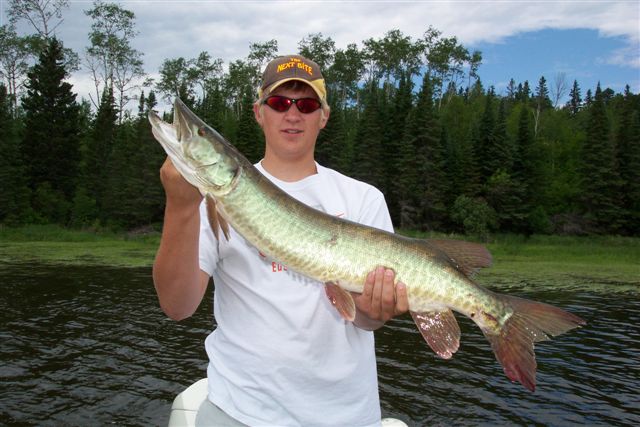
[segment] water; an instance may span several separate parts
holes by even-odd
[[[111,268],[30,265],[0,265],[0,323],[0,424],[15,425],[166,425],[172,400],[184,388],[205,375],[206,359],[202,341],[213,325],[210,293],[192,319],[182,322],[168,321],[159,308],[148,269],[115,269]],[[446,361],[435,357],[407,317],[395,320],[376,334],[383,415],[400,418],[411,426],[438,425],[627,425],[640,425],[640,286],[609,283],[589,283],[583,278],[574,278],[562,284],[505,282],[500,285],[508,292],[562,306],[588,320],[587,327],[537,345],[538,387],[534,394],[506,379],[478,328],[460,316],[463,344],[453,359]]]

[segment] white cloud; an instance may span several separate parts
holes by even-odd
[[[441,31],[446,36],[456,36],[460,42],[467,46],[485,42],[498,43],[513,35],[544,29],[594,29],[603,37],[621,37],[628,42],[628,48],[614,52],[605,60],[612,64],[640,68],[638,49],[640,45],[640,4],[636,1],[553,1],[549,0],[511,1],[292,1],[122,1],[118,3],[136,14],[136,24],[139,34],[132,43],[143,54],[147,73],[156,73],[164,59],[180,57],[194,58],[202,51],[207,51],[215,58],[221,58],[227,63],[247,56],[250,43],[277,39],[281,55],[297,51],[299,41],[310,33],[321,32],[334,40],[340,49],[351,43],[361,44],[364,39],[382,37],[388,30],[397,29],[414,39],[421,38],[430,25]],[[71,1],[71,8],[64,13],[65,20],[59,32],[66,45],[82,55],[88,44],[88,34],[91,21],[82,11],[93,7],[90,1]]]

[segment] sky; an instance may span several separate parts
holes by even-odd
[[[346,48],[347,44],[355,43],[362,48],[362,40],[382,38],[388,31],[396,29],[417,41],[431,25],[445,37],[454,37],[469,50],[481,50],[484,60],[478,72],[485,87],[494,86],[497,93],[504,94],[511,77],[518,83],[528,80],[533,89],[542,75],[546,77],[549,88],[562,74],[570,85],[577,79],[583,95],[599,83],[621,93],[628,84],[634,93],[640,92],[640,1],[574,0],[495,0],[479,1],[409,0],[387,1],[368,0],[234,1],[204,0],[129,0],[115,2],[136,14],[135,26],[139,33],[132,42],[133,47],[142,52],[146,72],[155,77],[163,61],[180,57],[195,58],[203,50],[227,63],[247,56],[250,44],[277,39],[280,54],[297,53],[299,41],[313,32],[334,39],[337,48]],[[71,1],[70,7],[63,12],[63,22],[55,32],[63,42],[82,56],[87,46],[91,20],[83,11],[92,8],[92,1]],[[84,69],[71,75],[70,80],[79,96],[86,98],[92,87],[91,79]],[[6,23],[7,0],[0,0],[0,24]],[[25,22],[17,26],[20,34],[34,32]]]

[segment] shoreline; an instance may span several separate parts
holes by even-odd
[[[526,282],[537,282],[569,277],[579,281],[593,281],[619,283],[640,288],[640,238],[609,236],[576,237],[572,236],[532,236],[528,238],[516,235],[499,235],[493,237],[486,245],[495,258],[493,266],[480,272],[476,278],[484,285],[500,286],[500,282],[516,279]],[[70,230],[61,227],[44,225],[13,228],[0,226],[0,265],[31,263],[120,267],[124,268],[151,267],[160,241],[160,233],[155,231],[143,233],[122,233]],[[466,239],[466,236],[452,236],[400,231],[401,234],[422,238],[436,237],[443,238]]]

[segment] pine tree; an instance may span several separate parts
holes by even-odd
[[[541,111],[552,107],[552,103],[549,95],[549,91],[547,85],[546,80],[544,76],[542,76],[539,81],[538,86],[535,93],[536,105]]]
[[[393,222],[397,224],[401,222],[400,215],[400,204],[399,193],[397,190],[397,181],[399,177],[405,169],[401,155],[407,118],[412,109],[412,84],[409,77],[402,73],[398,88],[395,92],[390,108],[387,127],[385,125],[383,146],[386,188],[385,195],[388,207],[391,213]]]
[[[12,225],[30,221],[31,212],[29,200],[30,194],[25,175],[25,168],[20,153],[20,143],[15,131],[15,121],[12,117],[12,102],[4,85],[0,83],[0,153],[3,153],[0,157],[0,222]]]
[[[475,169],[479,179],[480,186],[485,185],[487,181],[496,171],[496,164],[493,157],[493,152],[497,150],[495,148],[496,140],[495,133],[496,121],[493,106],[495,95],[492,88],[486,93],[486,100],[484,110],[479,125],[477,136],[474,141],[473,151],[474,155],[473,158],[475,165]]]
[[[378,95],[379,90],[375,81],[365,87],[364,102],[364,107],[358,122],[354,148],[352,174],[354,178],[367,182],[379,188],[383,186],[385,177],[384,173],[382,149],[382,139],[381,116]]]
[[[317,142],[315,152],[315,157],[318,162],[323,165],[343,172],[344,174],[349,162],[348,153],[347,136],[345,132],[345,114],[342,108],[342,103],[334,97],[329,97],[330,109],[330,115],[325,128],[320,131]]]
[[[583,210],[587,218],[593,221],[597,232],[618,232],[620,227],[620,204],[616,197],[619,193],[619,177],[616,165],[614,146],[610,137],[608,120],[600,84],[598,84],[594,98],[589,108],[589,116],[586,137],[582,150],[582,167],[581,172],[582,204]]]
[[[255,118],[253,107],[254,100],[251,89],[247,88],[242,99],[242,110],[239,121],[235,140],[231,141],[234,145],[250,162],[254,163],[260,160],[264,154],[264,136]]]
[[[513,159],[512,179],[514,180],[514,196],[515,200],[520,199],[521,203],[519,208],[514,213],[514,218],[521,220],[513,225],[517,231],[529,234],[533,232],[528,221],[528,217],[533,210],[535,203],[535,179],[536,173],[533,155],[533,149],[534,139],[532,133],[530,118],[531,112],[527,106],[523,104],[520,112],[517,135]]]
[[[116,126],[118,115],[112,90],[107,86],[101,99],[101,103],[92,126],[91,134],[88,141],[87,154],[85,165],[85,169],[83,173],[84,183],[90,195],[95,201],[96,207],[102,219],[106,219],[106,212],[102,211],[105,201],[104,199],[109,180],[109,175],[112,170],[111,160],[111,156],[117,132]]]
[[[443,146],[442,133],[433,102],[432,82],[429,77],[425,75],[418,97],[417,102],[407,126],[406,136],[414,153],[405,151],[403,155],[412,157],[404,159],[404,163],[415,170],[415,182],[407,184],[402,204],[406,212],[405,217],[411,212],[406,209],[411,206],[415,211],[414,223],[424,229],[439,229],[447,218],[445,164],[445,151]]]
[[[567,106],[572,115],[576,115],[580,111],[581,107],[582,101],[580,93],[580,89],[578,85],[577,80],[574,80],[573,86],[570,92],[570,100],[568,101]]]
[[[617,159],[622,187],[621,197],[623,212],[622,229],[625,234],[635,234],[640,233],[640,110],[634,109],[633,102],[634,96],[627,85],[625,89],[623,104],[619,116],[620,117],[616,136],[616,147]]]
[[[23,98],[22,105],[25,111],[25,130],[22,148],[24,159],[27,165],[27,174],[30,186],[34,192],[34,207],[45,220],[66,223],[79,174],[80,155],[79,144],[80,139],[79,118],[79,110],[71,84],[64,81],[68,73],[63,64],[64,59],[63,46],[56,38],[51,38],[40,55],[38,62],[28,74],[27,95]]]

